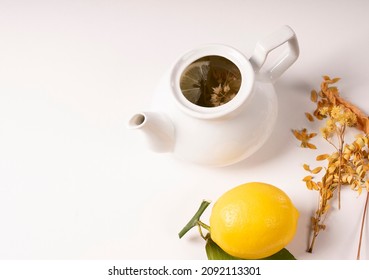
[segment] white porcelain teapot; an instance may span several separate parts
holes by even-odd
[[[231,47],[223,45],[209,45],[200,47],[185,54],[179,59],[163,78],[155,93],[152,106],[149,111],[144,111],[133,115],[128,122],[128,127],[141,132],[146,136],[151,149],[157,152],[170,152],[180,159],[204,165],[221,166],[229,165],[240,161],[248,157],[260,148],[271,134],[274,126],[277,114],[277,102],[273,82],[295,62],[299,54],[298,44],[294,31],[288,26],[284,26],[268,37],[257,43],[253,55],[249,59],[240,52]],[[283,52],[277,60],[269,66],[264,65],[270,51],[280,47]]]

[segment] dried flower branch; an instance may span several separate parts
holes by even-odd
[[[325,124],[320,130],[323,138],[334,147],[335,151],[331,154],[322,154],[317,156],[316,161],[327,161],[326,168],[324,166],[325,174],[321,176],[320,180],[316,180],[313,175],[318,174],[323,168],[321,165],[311,170],[310,165],[304,164],[303,168],[312,174],[302,178],[309,190],[315,190],[319,192],[319,201],[317,209],[312,219],[312,239],[308,251],[312,253],[316,239],[320,232],[326,228],[324,221],[330,207],[330,201],[337,192],[338,198],[338,207],[341,208],[340,195],[341,186],[348,185],[360,195],[364,187],[367,191],[367,199],[369,195],[369,149],[368,145],[369,119],[360,109],[340,97],[338,89],[333,84],[340,80],[337,78],[331,79],[327,76],[324,76],[320,92],[312,91],[310,98],[316,105],[313,115],[316,119],[321,120],[326,119]],[[350,144],[345,144],[345,134],[348,127],[354,127],[366,133],[357,136],[355,141]],[[302,142],[300,146],[308,146],[307,143],[310,138],[306,137],[306,129],[302,130],[305,134],[293,132],[296,138]],[[367,210],[368,198],[365,203],[358,253],[358,259],[360,256],[360,249],[365,215]]]

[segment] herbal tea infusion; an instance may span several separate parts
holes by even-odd
[[[180,83],[180,87],[183,94],[190,102],[203,107],[214,107],[222,105],[233,99],[239,91],[241,84],[241,73],[237,66],[229,60],[220,56],[206,56],[191,63],[184,71],[181,76]]]

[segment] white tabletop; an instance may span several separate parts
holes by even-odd
[[[287,192],[301,213],[296,238],[286,247],[299,259],[355,259],[365,192],[360,196],[348,189],[343,190],[341,211],[334,202],[326,223],[327,229],[318,237],[314,253],[307,253],[310,220],[317,203],[317,193],[307,189],[301,179],[306,175],[302,163],[313,163],[318,152],[332,151],[327,144],[317,152],[300,148],[290,129],[307,126],[304,113],[314,108],[309,99],[310,90],[319,88],[322,74],[342,78],[338,85],[343,96],[368,112],[369,74],[369,2],[364,0],[348,1],[168,1],[117,0],[69,1],[12,1],[0,0],[0,259],[206,259],[203,241],[195,229],[180,240],[177,234],[197,209],[202,199],[216,200],[225,191],[244,182],[261,181],[273,184]],[[183,53],[201,44],[218,43],[234,46],[250,56],[258,40],[285,24],[291,26],[297,34],[300,46],[300,58],[275,84],[279,105],[279,114],[274,132],[262,149],[245,161],[228,167],[214,168],[199,166],[180,161],[167,154],[156,154],[149,151],[135,132],[126,129],[127,120],[134,113],[149,108],[153,91],[164,72]],[[362,259],[369,259],[368,219],[362,252]],[[208,221],[210,209],[203,216],[204,223]]]

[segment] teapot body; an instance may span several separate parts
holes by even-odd
[[[278,106],[277,97],[272,83],[259,82],[255,82],[248,98],[237,110],[225,115],[211,119],[206,119],[193,117],[178,109],[171,96],[171,89],[169,81],[170,77],[169,71],[163,78],[159,84],[155,92],[151,110],[158,113],[162,113],[168,117],[172,122],[174,127],[175,142],[172,149],[173,155],[179,159],[203,165],[214,166],[224,166],[233,164],[242,160],[254,153],[266,142],[273,130],[277,116]]]
[[[159,152],[172,152],[177,158],[199,164],[214,166],[225,166],[241,161],[255,152],[263,145],[270,135],[276,122],[278,107],[273,82],[291,66],[298,57],[299,51],[297,40],[293,31],[289,26],[283,26],[280,30],[263,40],[258,42],[250,59],[234,48],[222,45],[210,45],[197,48],[183,55],[163,77],[154,93],[152,105],[149,112],[142,112],[131,117],[128,123],[129,128],[141,130],[145,135],[152,150]],[[280,46],[284,52],[272,64],[264,65],[269,53]]]

